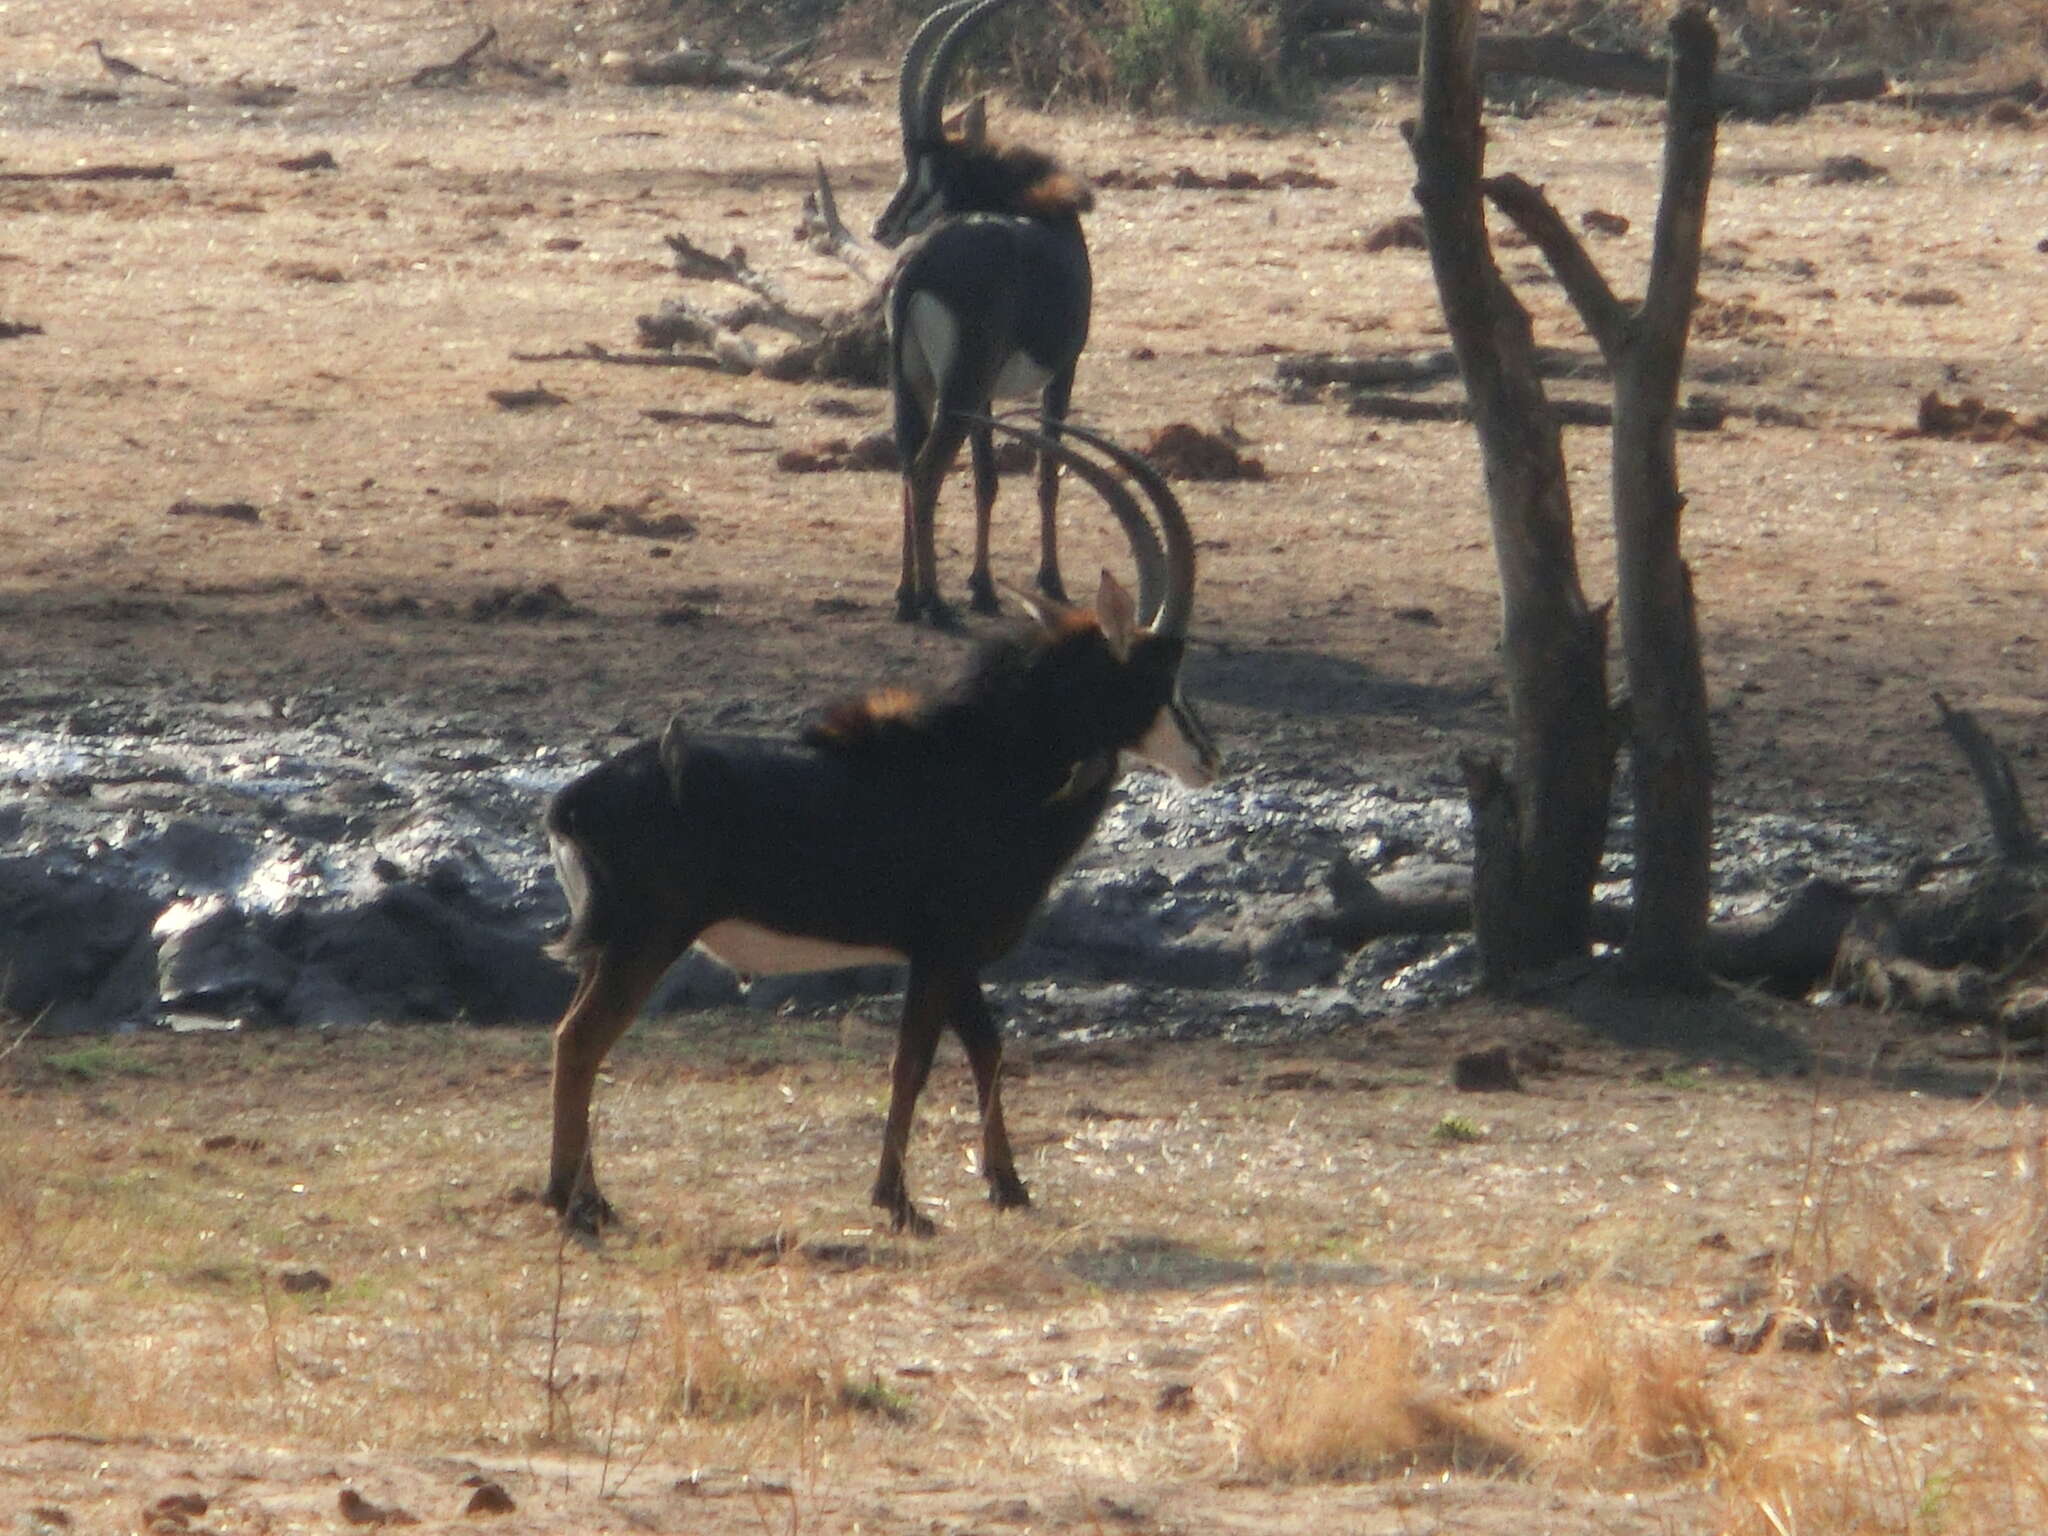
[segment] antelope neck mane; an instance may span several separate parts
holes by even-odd
[[[978,648],[965,675],[935,695],[888,686],[833,703],[801,733],[803,742],[814,749],[846,756],[868,755],[921,738],[979,736],[993,741],[1004,737],[1017,699],[1031,688],[1033,673],[1052,650],[1085,641],[1101,628],[1093,614],[1081,608],[1060,612],[1049,630],[1036,628],[987,640]]]
[[[985,198],[989,204],[1043,219],[1078,217],[1094,208],[1093,190],[1085,180],[1047,153],[1027,145],[988,143],[976,149],[954,142],[969,159],[962,178],[975,184],[977,204]]]

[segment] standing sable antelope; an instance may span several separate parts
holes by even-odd
[[[592,1231],[614,1216],[594,1177],[588,1109],[598,1068],[668,968],[693,942],[739,973],[757,974],[906,961],[908,972],[878,1174],[871,1195],[899,1230],[933,1231],[907,1194],[902,1168],[916,1102],[946,1027],[959,1035],[973,1072],[981,1116],[983,1173],[998,1207],[1029,1204],[1008,1144],[999,1097],[1000,1034],[982,993],[980,972],[1014,945],[1051,885],[1098,824],[1127,751],[1198,787],[1218,771],[1217,752],[1178,689],[1194,576],[1194,545],[1179,505],[1151,465],[1081,428],[1068,429],[1128,469],[1157,511],[1158,537],[1127,488],[1109,470],[1038,434],[1005,427],[1073,467],[1120,519],[1140,571],[1137,601],[1105,571],[1093,611],[1034,599],[1035,627],[988,643],[958,682],[930,698],[884,689],[830,708],[798,741],[686,736],[678,722],[569,783],[550,804],[545,825],[572,915],[556,952],[579,966],[578,987],[554,1034],[552,1154],[546,1200],[573,1230]]]
[[[895,439],[903,469],[903,553],[896,616],[945,624],[951,617],[937,590],[934,520],[938,494],[965,437],[971,444],[976,512],[974,564],[968,587],[975,612],[995,612],[998,605],[989,567],[989,523],[997,486],[992,439],[983,418],[995,399],[1038,393],[1048,435],[1058,438],[1090,320],[1092,277],[1080,216],[1094,205],[1087,183],[1038,150],[995,143],[987,133],[984,102],[977,97],[950,134],[942,118],[949,80],[978,27],[1011,0],[955,0],[930,14],[906,48],[898,83],[905,175],[873,229],[876,240],[889,247],[923,234],[896,272],[888,304]],[[1041,450],[1038,465],[1041,559],[1036,581],[1043,595],[1064,602],[1055,529],[1059,460]]]

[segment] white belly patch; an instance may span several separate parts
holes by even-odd
[[[742,977],[820,971],[871,965],[906,963],[906,955],[880,947],[864,947],[781,933],[746,921],[730,920],[714,924],[697,937],[696,946]]]

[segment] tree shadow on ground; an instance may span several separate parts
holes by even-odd
[[[1619,1047],[1678,1051],[1693,1059],[1710,1059],[1743,1065],[1766,1075],[1805,1074],[1817,1061],[1811,1044],[1801,1035],[1761,1013],[1754,1002],[1724,988],[1696,994],[1661,992],[1628,984],[1616,971],[1603,968],[1552,998],[1553,1004],[1592,1035]]]
[[[1663,994],[1628,985],[1616,973],[1605,971],[1580,981],[1550,1001],[1560,1011],[1602,1041],[1622,1048],[1671,1051],[1693,1061],[1716,1061],[1743,1066],[1769,1077],[1790,1075],[1961,1100],[1984,1100],[2011,1105],[2048,1102],[2048,1084],[2038,1063],[2022,1064],[2016,1053],[1987,1038],[1958,1039],[1953,1026],[1918,1023],[1907,1017],[1762,998],[1726,988],[1695,995]]]
[[[1187,1242],[1151,1234],[1125,1233],[1110,1237],[1097,1247],[1071,1253],[1061,1262],[1068,1271],[1105,1290],[1131,1292],[1204,1290],[1218,1287],[1259,1283],[1272,1286],[1381,1285],[1390,1279],[1389,1272],[1375,1265],[1347,1263],[1258,1262],[1216,1253]]]
[[[1477,707],[1496,708],[1492,681],[1444,687],[1391,679],[1360,663],[1312,651],[1277,648],[1198,650],[1189,656],[1183,675],[1189,693],[1204,702],[1262,712],[1314,716],[1424,716],[1435,719]]]

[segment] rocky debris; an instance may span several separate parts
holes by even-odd
[[[473,1490],[464,1507],[464,1514],[468,1516],[501,1515],[514,1512],[517,1506],[510,1494],[498,1482],[467,1479],[465,1484],[473,1484]]]
[[[1458,1092],[1521,1092],[1523,1085],[1510,1048],[1503,1043],[1488,1048],[1458,1055],[1453,1066],[1452,1086]]]
[[[1362,249],[1369,254],[1401,249],[1427,250],[1427,241],[1420,215],[1400,215],[1381,223],[1363,237]]]
[[[1267,476],[1262,460],[1244,453],[1224,434],[1207,432],[1186,422],[1175,422],[1153,432],[1141,451],[1169,479],[1201,481],[1262,480]]]
[[[167,507],[167,515],[199,517],[252,524],[260,521],[261,513],[257,506],[246,501],[204,502],[188,498],[182,498]]]
[[[537,384],[528,389],[504,389],[487,391],[488,397],[502,409],[509,411],[521,411],[558,408],[568,403],[566,398],[542,385]]]
[[[417,1517],[396,1506],[385,1507],[372,1503],[353,1488],[345,1487],[337,1495],[337,1509],[344,1521],[356,1525],[389,1526],[405,1526],[419,1524]]]
[[[496,588],[473,599],[469,607],[469,618],[478,622],[508,619],[531,621],[572,618],[584,611],[570,599],[558,583],[549,580],[528,589],[510,586]]]
[[[892,430],[878,429],[852,440],[836,436],[807,446],[784,449],[774,460],[778,470],[790,473],[819,473],[845,471],[879,471],[896,473],[901,467]],[[998,473],[1021,473],[1035,466],[1035,452],[1029,445],[1010,437],[996,441],[994,452]]]
[[[1825,157],[1810,178],[1815,185],[1855,185],[1890,179],[1889,169],[1855,154]]]
[[[1982,398],[1971,396],[1952,402],[1943,399],[1938,392],[1930,391],[1920,398],[1915,426],[1895,434],[1902,437],[1937,437],[1977,443],[2048,441],[2048,415],[2022,416],[2011,409],[1987,404]]]

